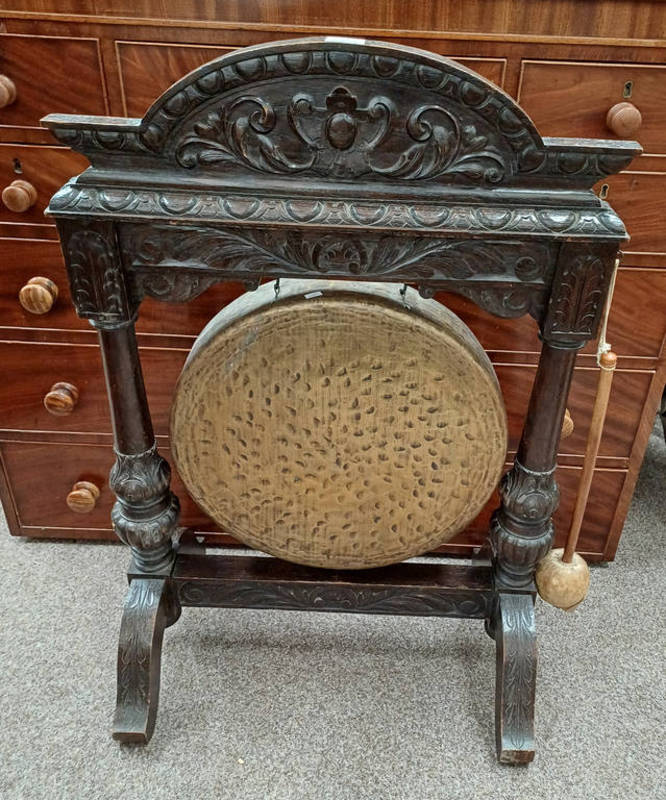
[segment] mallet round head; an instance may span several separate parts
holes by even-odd
[[[547,602],[566,611],[571,611],[585,599],[588,591],[590,578],[588,565],[579,554],[574,553],[572,561],[568,563],[562,560],[564,549],[558,548],[550,551],[539,563],[536,570],[535,579],[539,595]]]

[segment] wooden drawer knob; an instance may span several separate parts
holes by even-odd
[[[563,439],[569,437],[573,432],[575,427],[574,422],[571,416],[568,407],[565,411],[565,415],[563,420],[561,432],[561,438]]]
[[[53,415],[58,416],[64,416],[72,413],[78,401],[79,396],[79,392],[76,386],[67,382],[56,382],[51,388],[44,398],[43,403],[47,411]]]
[[[11,104],[16,100],[17,92],[14,82],[7,76],[3,74],[0,74],[0,109]]]
[[[629,102],[623,101],[612,106],[607,113],[606,122],[607,127],[617,136],[623,139],[634,138],[640,129],[642,121],[642,115],[636,106]]]
[[[30,279],[21,289],[18,296],[21,306],[30,313],[40,315],[49,312],[53,306],[58,295],[58,286],[51,280],[42,276],[37,276]]]
[[[25,180],[18,179],[13,181],[10,185],[4,188],[2,192],[2,200],[5,206],[11,211],[17,213],[21,213],[26,211],[34,205],[37,199],[37,191],[34,186]]]
[[[91,512],[95,507],[100,494],[100,490],[95,484],[88,481],[78,481],[67,496],[66,501],[67,505],[72,512],[84,514]]]

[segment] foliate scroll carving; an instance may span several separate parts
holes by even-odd
[[[153,652],[153,641],[155,634],[155,625],[160,623],[158,617],[160,605],[164,603],[163,595],[166,591],[165,581],[157,579],[138,579],[131,582],[129,591],[125,604],[118,654],[117,671],[117,707],[114,722],[114,733],[128,730],[135,731],[145,728],[151,702],[156,703],[157,698],[151,696],[151,681],[155,677],[149,667]]]
[[[179,515],[179,503],[177,498],[169,489],[170,467],[153,446],[150,450],[134,455],[116,453],[116,460],[111,470],[109,484],[117,498],[111,513],[114,530],[122,541],[132,547],[138,570],[154,573],[164,569],[172,561],[171,538],[176,528]]]
[[[537,314],[550,281],[555,249],[544,243],[532,243],[528,248],[517,242],[450,239],[387,234],[359,236],[349,232],[331,233],[291,230],[277,231],[228,227],[158,227],[146,233],[141,227],[123,230],[124,249],[130,255],[130,269],[135,292],[166,300],[186,300],[198,295],[217,280],[228,278],[251,283],[253,278],[301,275],[305,277],[372,277],[382,280],[405,280],[433,290],[438,288],[463,293],[482,307],[502,316],[515,317],[528,312]]]
[[[491,593],[437,590],[433,589],[426,590],[347,585],[343,586],[327,585],[310,585],[306,583],[230,582],[211,583],[194,581],[184,581],[178,585],[180,601],[185,605],[200,605],[242,608],[260,608],[390,614],[478,618],[485,618],[491,613],[492,599]]]
[[[534,753],[534,702],[537,664],[536,635],[533,601],[529,594],[500,593],[495,626],[497,645],[497,745],[499,761],[510,763],[525,763],[532,760]]]
[[[583,342],[594,337],[600,320],[612,271],[616,247],[578,247],[571,245],[563,245],[554,277],[549,307],[543,333],[545,338],[575,342]]]
[[[495,511],[491,520],[490,539],[498,577],[504,585],[517,588],[530,584],[537,563],[550,549],[554,534],[551,518],[559,503],[559,493],[553,470],[540,472],[527,469],[516,459],[511,470],[504,475],[500,484],[501,507]]]
[[[135,313],[136,305],[128,295],[114,232],[110,226],[105,226],[103,231],[92,229],[82,229],[74,231],[66,241],[65,253],[72,299],[78,315],[89,319],[99,326],[115,326],[131,319]]]
[[[510,99],[480,77],[442,59],[403,54],[380,45],[348,46],[339,50],[322,44],[314,47],[292,46],[288,52],[249,53],[243,58],[223,58],[200,69],[197,79],[182,83],[151,110],[136,135],[136,144],[156,152],[172,139],[171,149],[181,166],[216,166],[224,168],[234,164],[262,172],[283,174],[306,173],[339,178],[363,175],[375,179],[418,180],[446,176],[450,179],[493,184],[516,172],[520,160],[534,166],[522,150],[537,150],[542,142],[529,121]],[[406,105],[405,98],[414,96],[413,105]],[[261,90],[251,87],[261,81]],[[212,108],[211,98],[220,100]]]
[[[554,476],[554,469],[546,472],[533,471],[525,467],[516,460],[512,469],[505,473],[501,481],[499,489],[504,512],[518,522],[527,522],[532,523],[548,520],[559,504],[559,491]]]
[[[155,723],[159,696],[160,676],[160,660],[164,628],[177,620],[180,610],[170,582],[163,578],[134,577],[131,581],[124,608],[119,641],[117,667],[117,698],[113,726],[113,738],[121,742],[146,744],[151,738]]]
[[[177,161],[184,167],[238,163],[261,172],[280,173],[299,173],[310,171],[321,176],[344,178],[375,175],[407,180],[425,179],[445,174],[464,177],[480,183],[500,183],[512,160],[502,150],[502,142],[488,127],[484,120],[460,119],[440,104],[419,104],[405,115],[398,114],[394,101],[380,95],[371,96],[365,108],[346,86],[337,86],[320,103],[312,94],[296,93],[282,110],[285,119],[280,126],[279,113],[270,101],[258,96],[243,95],[209,112],[204,119],[193,122],[177,142],[175,148]],[[394,140],[394,148],[381,148],[390,135]]]

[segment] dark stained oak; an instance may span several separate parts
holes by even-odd
[[[471,596],[475,575],[464,569],[438,593],[414,592],[407,579],[412,565],[396,568],[396,589],[349,581],[341,597],[338,577],[325,574],[311,587],[295,574],[258,584],[237,576],[225,583],[226,560],[207,565],[215,577],[203,596],[181,586],[178,596],[195,604],[282,608],[381,609],[417,614],[434,607],[445,616],[483,618],[497,649],[496,722],[498,760],[513,764],[527,763],[534,756],[533,728],[536,655],[532,609],[535,567],[555,540],[553,517],[560,503],[555,461],[577,353],[597,335],[619,248],[628,237],[621,218],[591,187],[627,166],[642,151],[638,143],[543,138],[523,110],[493,84],[458,63],[402,46],[328,37],[273,44],[229,52],[195,70],[165,92],[140,121],[52,114],[42,120],[58,141],[87,157],[92,168],[64,185],[52,198],[48,210],[58,226],[74,307],[98,332],[113,430],[114,458],[108,484],[116,498],[110,513],[116,535],[132,549],[131,584],[119,641],[116,735],[124,741],[148,741],[156,714],[162,630],[179,615],[177,603],[163,606],[184,553],[178,553],[180,502],[171,489],[171,468],[157,448],[134,323],[144,297],[185,304],[218,283],[241,280],[249,291],[268,278],[362,279],[413,284],[425,299],[445,290],[472,301],[486,313],[508,320],[530,315],[537,324],[542,345],[513,462],[498,484],[499,502],[489,521],[487,577],[492,596],[480,609]],[[316,359],[326,342],[312,344],[306,357]]]

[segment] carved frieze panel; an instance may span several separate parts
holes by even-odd
[[[121,241],[135,293],[172,301],[184,301],[195,297],[215,282],[227,278],[252,283],[264,278],[287,276],[376,279],[417,283],[424,294],[439,287],[462,293],[492,313],[510,317],[539,311],[549,287],[557,249],[553,244],[398,235],[387,233],[358,235],[347,231],[330,232],[290,229],[255,229],[243,227],[165,226],[137,226],[121,227]]]

